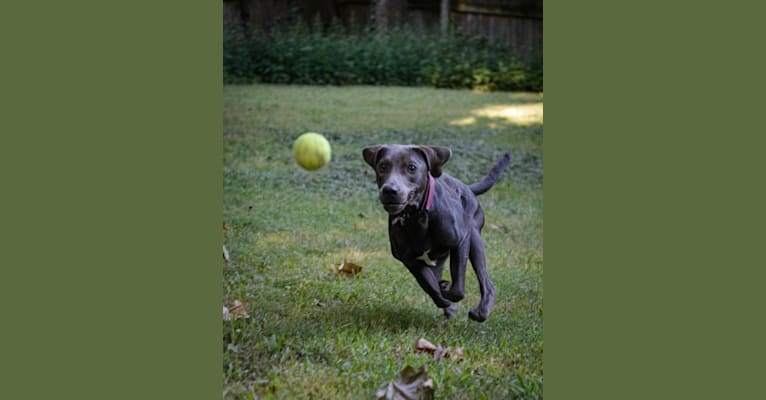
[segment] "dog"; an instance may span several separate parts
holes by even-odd
[[[480,235],[484,224],[484,215],[477,196],[486,192],[496,183],[511,160],[511,153],[506,153],[502,158],[481,181],[469,186],[443,172],[443,166],[451,159],[452,151],[448,147],[391,144],[384,144],[364,148],[362,154],[365,161],[375,170],[376,182],[379,189],[378,197],[388,215],[389,240],[393,256],[404,264],[438,308],[442,308],[445,321],[457,313],[457,302],[463,299],[466,267],[469,259],[478,279],[481,296],[479,304],[469,312],[469,319],[483,323],[488,317],[494,303],[496,291],[488,275],[483,242]],[[451,281],[441,280],[444,264],[449,257]]]

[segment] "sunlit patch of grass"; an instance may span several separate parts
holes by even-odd
[[[522,126],[539,125],[543,124],[543,105],[541,103],[514,105],[510,104],[500,105],[493,105],[487,106],[471,111],[472,116],[467,117],[450,121],[450,125],[461,126],[477,125],[483,119],[485,124],[490,128],[496,129],[501,127],[506,124]]]
[[[541,107],[542,95],[518,93],[480,93],[422,88],[347,87],[337,88],[262,85],[228,86],[224,88],[224,202],[225,242],[232,259],[224,268],[224,302],[243,300],[252,318],[224,323],[223,366],[225,398],[370,398],[379,386],[394,378],[406,363],[418,367],[427,362],[439,398],[542,398],[542,295],[543,251],[542,228],[542,123],[520,124],[499,106],[530,110]],[[375,182],[360,151],[367,145],[392,142],[447,145],[453,149],[453,157],[444,170],[468,183],[479,180],[506,151],[512,151],[512,163],[494,189],[479,198],[488,220],[483,232],[489,273],[499,292],[489,321],[481,324],[468,320],[466,314],[479,300],[478,284],[472,269],[466,275],[466,297],[459,305],[459,315],[447,323],[404,266],[391,256],[387,236],[387,216],[377,201]],[[299,169],[292,158],[291,142],[304,131],[318,131],[330,140],[334,156],[329,164],[313,174]],[[465,348],[465,360],[433,362],[426,356],[413,353],[414,342],[419,338]],[[337,274],[330,266],[346,260],[363,266],[363,272],[353,279]],[[476,115],[476,123],[460,127],[450,126],[450,121]],[[486,115],[473,114],[483,109]]]

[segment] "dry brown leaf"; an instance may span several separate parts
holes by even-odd
[[[223,306],[223,320],[225,321],[229,321],[232,319],[232,315],[229,309],[225,306]]]
[[[333,264],[334,269],[336,273],[349,277],[354,277],[362,272],[362,267],[356,264],[345,261],[340,264]]]
[[[427,377],[427,366],[423,365],[418,371],[407,365],[400,373],[397,381],[392,381],[382,386],[376,393],[376,399],[381,400],[432,400],[434,397],[434,392],[433,381]]]
[[[464,358],[463,348],[459,347],[452,349],[443,344],[438,346],[423,338],[416,340],[415,349],[415,353],[428,353],[433,355],[434,359],[439,360],[443,358],[448,358],[458,360]]]
[[[238,300],[234,300],[230,309],[231,315],[235,318],[250,318],[250,316],[245,307],[244,303]]]
[[[418,353],[426,352],[432,354],[438,349],[434,344],[427,340],[423,338],[421,338],[416,341],[415,348],[415,352]]]
[[[446,356],[448,352],[448,348],[442,346],[438,346],[436,353],[435,351],[433,355],[434,356],[434,360],[437,361],[441,360],[442,358],[446,358]]]

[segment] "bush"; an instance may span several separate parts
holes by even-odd
[[[242,83],[252,81],[253,75],[253,67],[252,62],[253,56],[251,52],[252,47],[250,42],[246,37],[243,30],[239,26],[225,30],[223,37],[223,74],[224,82],[231,83]]]
[[[462,34],[443,36],[433,33],[419,33],[405,28],[383,33],[368,32],[348,33],[336,25],[323,33],[321,29],[310,30],[301,24],[289,28],[270,32],[254,31],[247,36],[241,29],[230,29],[224,33],[224,83],[253,82],[334,85],[360,84],[417,86],[428,85],[443,88],[473,88],[487,90],[519,90],[542,91],[542,63],[524,62],[505,46],[490,43],[484,38]]]

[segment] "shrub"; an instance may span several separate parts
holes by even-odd
[[[428,85],[443,88],[474,88],[488,90],[542,90],[542,64],[522,61],[508,47],[490,43],[485,38],[464,34],[452,34],[444,36],[435,33],[419,32],[406,28],[380,33],[365,31],[358,33],[348,33],[336,24],[325,32],[318,28],[309,29],[303,25],[295,25],[286,29],[276,29],[270,32],[254,31],[247,35],[239,29],[229,29],[224,34],[224,82],[229,83],[253,82],[332,85],[360,84],[413,86]]]
[[[223,74],[224,82],[231,83],[242,83],[251,81],[254,76],[254,72],[252,64],[253,55],[251,54],[252,44],[246,37],[243,30],[239,25],[223,31]]]

